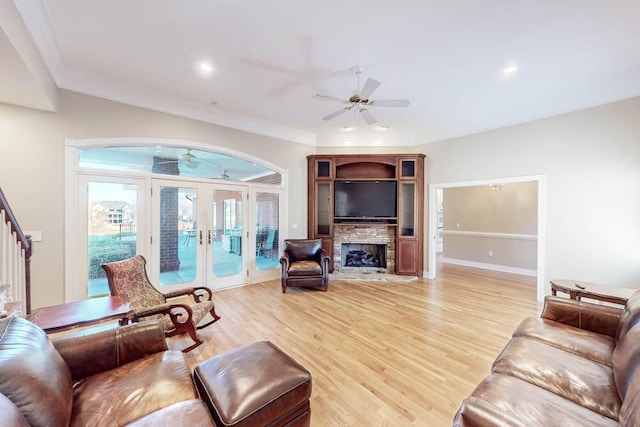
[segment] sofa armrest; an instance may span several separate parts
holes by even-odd
[[[556,321],[571,326],[610,336],[615,337],[618,324],[623,309],[608,306],[600,305],[558,297],[550,296],[546,296],[541,318]]]
[[[113,329],[83,336],[63,337],[52,340],[54,346],[68,366],[71,372],[73,380],[76,381],[88,376],[107,371],[141,358],[168,349],[163,330],[159,322],[155,321],[149,321],[120,327]]]

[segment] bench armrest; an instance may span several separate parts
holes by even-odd
[[[550,296],[546,296],[541,318],[556,321],[571,326],[610,336],[615,337],[618,324],[623,309],[608,306],[595,304],[563,298]]]
[[[70,369],[74,382],[88,376],[107,371],[141,358],[168,349],[163,330],[159,322],[150,322],[137,323],[97,333],[71,337],[63,337],[52,340],[54,346]]]

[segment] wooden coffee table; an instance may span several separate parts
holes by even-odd
[[[37,325],[48,333],[58,332],[82,326],[90,325],[109,320],[120,320],[120,324],[127,324],[132,316],[132,311],[128,299],[120,296],[106,296],[37,309],[27,316],[27,319]]]
[[[569,294],[570,298],[578,301],[582,298],[594,299],[611,303],[625,305],[629,297],[639,289],[625,288],[572,280],[555,279],[550,281],[552,295],[556,296],[558,291]]]

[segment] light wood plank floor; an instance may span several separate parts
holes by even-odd
[[[491,364],[509,339],[514,329],[524,317],[539,314],[541,305],[536,302],[535,278],[444,264],[436,281],[423,279],[404,283],[331,281],[328,293],[305,289],[293,289],[282,295],[279,280],[214,293],[216,309],[223,319],[200,332],[206,343],[186,355],[192,367],[214,355],[255,341],[269,340],[284,350],[311,372],[313,384],[311,402],[312,426],[449,426],[461,402],[490,371]],[[175,337],[170,340],[170,347],[180,349],[191,343],[187,338]]]

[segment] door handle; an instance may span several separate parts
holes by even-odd
[[[202,230],[200,230],[199,233],[199,244],[202,245],[203,243],[203,237]]]
[[[211,230],[208,230],[208,244],[211,244],[212,242],[212,234]]]

